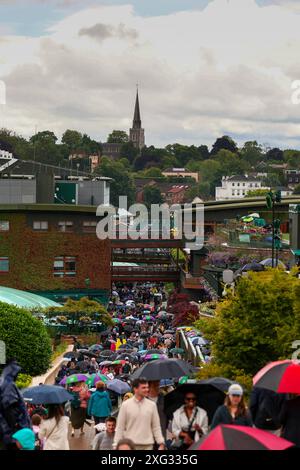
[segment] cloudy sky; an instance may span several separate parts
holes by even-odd
[[[161,146],[176,142],[199,145],[205,143],[210,146],[219,135],[230,134],[240,143],[253,138],[264,144],[300,149],[300,106],[292,103],[292,82],[300,79],[300,0],[83,0],[0,0],[0,79],[6,84],[6,105],[0,104],[0,127],[11,128],[27,137],[32,135],[36,126],[40,130],[51,129],[60,137],[65,128],[78,129],[103,142],[112,129],[129,129],[132,119],[136,86],[139,82],[142,119],[146,134],[146,144]]]

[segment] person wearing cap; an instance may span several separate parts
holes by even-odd
[[[23,428],[12,435],[12,439],[14,440],[16,445],[19,450],[28,450],[30,451],[35,450],[35,444],[36,438],[35,434],[33,430],[29,428]]]
[[[232,384],[229,388],[225,401],[224,405],[220,406],[216,411],[211,424],[211,430],[221,424],[234,425],[249,426],[253,426],[251,416],[245,403],[243,389],[239,384]]]

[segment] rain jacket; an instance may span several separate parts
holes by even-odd
[[[105,418],[111,415],[112,409],[112,405],[111,400],[107,391],[97,391],[92,394],[92,395],[89,401],[88,408],[88,415],[90,416],[94,416],[102,418]]]
[[[25,403],[20,392],[15,384],[15,381],[19,372],[22,368],[14,361],[5,367],[0,378],[0,442],[2,441],[6,446],[13,443],[12,435],[22,428],[31,428],[30,418],[27,411]]]

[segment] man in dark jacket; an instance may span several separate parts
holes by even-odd
[[[273,432],[275,434],[279,435],[281,425],[279,419],[279,415],[281,411],[285,401],[285,395],[276,393],[270,390],[265,389],[257,387],[254,387],[251,394],[250,401],[250,410],[254,425],[258,428],[264,430]]]
[[[166,437],[168,422],[168,420],[164,410],[164,396],[160,391],[159,387],[160,383],[160,381],[149,381],[149,393],[148,398],[156,403],[159,416],[160,420],[161,429],[163,436],[166,441]]]
[[[5,449],[13,445],[12,435],[19,430],[25,428],[31,428],[31,424],[24,400],[17,387],[15,381],[21,369],[21,368],[15,361],[11,361],[4,369],[0,378],[0,441]]]

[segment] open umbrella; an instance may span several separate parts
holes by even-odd
[[[70,351],[71,352],[67,352],[64,354],[64,358],[71,359],[78,358],[80,354],[78,352]]]
[[[209,342],[203,338],[201,337],[195,337],[191,339],[192,343],[195,347],[197,345],[201,346],[204,346],[208,344],[209,344]]]
[[[132,354],[123,353],[119,355],[116,359],[118,360],[125,359],[127,357],[128,357],[128,361],[133,363],[138,362],[138,360],[137,356],[136,356]]]
[[[284,439],[277,437],[269,432],[254,428],[245,426],[225,425],[220,425],[214,429],[205,437],[201,439],[190,447],[189,450],[280,450],[282,451],[294,446],[294,444]]]
[[[100,331],[99,335],[105,337],[105,336],[109,336],[111,333],[111,331],[110,330],[106,330],[101,332]]]
[[[163,354],[147,354],[142,357],[143,361],[148,361],[159,360],[167,359],[167,356]]]
[[[135,371],[130,378],[133,380],[142,377],[148,380],[153,381],[160,380],[166,378],[178,378],[184,375],[190,375],[194,373],[194,368],[188,363],[184,361],[176,359],[165,359],[161,360],[157,360],[148,362],[144,365]]]
[[[125,360],[120,359],[122,360],[113,360],[115,361],[111,362],[111,366],[119,365],[123,365],[127,363],[127,361]]]
[[[266,259],[265,259],[258,264],[260,264],[266,267],[272,267],[272,258],[268,258]],[[279,267],[286,268],[285,264],[282,261],[278,260],[278,265]],[[276,259],[274,259],[274,266],[276,266]]]
[[[172,418],[174,411],[184,404],[184,397],[186,393],[193,392],[197,398],[197,404],[207,412],[209,421],[211,421],[216,410],[219,406],[223,405],[228,388],[234,383],[230,380],[220,377],[207,379],[192,383],[184,383],[183,385],[179,385],[175,390],[165,396],[165,412],[170,419]]]
[[[110,366],[112,362],[112,361],[111,361],[106,360],[101,362],[98,364],[102,367],[103,366]]]
[[[181,348],[172,348],[170,351],[170,353],[175,354],[184,354],[185,350]]]
[[[63,388],[59,386],[51,385],[40,385],[38,386],[30,387],[26,389],[22,392],[23,397],[25,401],[35,405],[48,404],[61,404],[73,399],[73,397],[68,391]]]
[[[254,376],[253,381],[254,386],[271,390],[278,393],[287,393],[296,394],[300,393],[300,362],[292,360],[286,360],[282,361],[273,362],[267,365],[262,369]]]
[[[114,351],[108,350],[104,350],[100,352],[99,355],[101,357],[109,357],[113,355],[114,353]]]
[[[94,387],[95,386],[97,382],[101,381],[105,383],[109,380],[107,376],[106,378],[106,375],[100,373],[96,373],[89,376],[86,382],[87,386],[90,388]]]
[[[161,351],[158,349],[150,349],[146,351],[146,354],[161,354]]]
[[[88,378],[88,376],[84,374],[72,374],[74,375],[66,376],[59,382],[59,385],[69,385],[80,382],[86,382],[86,381]]]
[[[131,388],[130,387],[127,383],[122,381],[118,379],[112,379],[114,380],[110,380],[107,384],[107,389],[112,391],[116,393],[117,394],[122,395],[128,392],[130,392]]]
[[[98,351],[103,350],[103,346],[99,344],[94,344],[88,348],[92,351]]]

